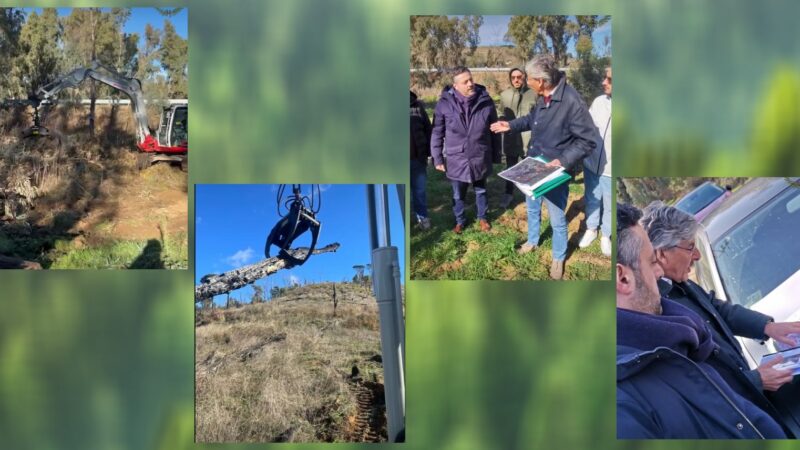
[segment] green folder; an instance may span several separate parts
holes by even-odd
[[[532,197],[534,199],[540,198],[545,194],[556,187],[571,179],[571,176],[567,172],[563,172],[562,174],[555,178],[537,187],[534,191]],[[533,159],[535,159],[546,164],[551,161],[541,156],[538,156]]]

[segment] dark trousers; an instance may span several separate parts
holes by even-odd
[[[470,183],[455,180],[451,180],[453,191],[453,209],[457,224],[466,225],[465,206],[465,200],[467,189]],[[486,213],[488,209],[488,201],[486,187],[486,178],[472,182],[476,196],[477,214],[478,219],[486,219]]]

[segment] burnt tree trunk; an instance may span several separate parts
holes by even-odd
[[[280,257],[272,257],[259,262],[220,274],[209,274],[202,277],[200,284],[195,287],[195,298],[196,302],[238,289],[283,269],[289,269],[295,266],[293,263]],[[335,243],[315,249],[312,255],[334,252],[339,248],[340,244]],[[291,256],[301,259],[305,258],[309,250],[308,248],[298,248],[287,251]]]
[[[332,296],[333,304],[333,317],[336,317],[337,300],[336,293],[336,286],[337,285],[333,284],[333,292]]]

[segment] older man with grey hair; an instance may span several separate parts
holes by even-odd
[[[536,104],[530,113],[509,122],[501,120],[491,125],[491,129],[494,133],[531,131],[531,139],[528,146],[527,156],[534,157],[540,156],[550,161],[549,165],[563,167],[574,176],[583,159],[592,153],[600,140],[599,134],[584,102],[576,90],[566,83],[566,76],[559,69],[552,55],[537,55],[525,65],[528,86],[539,95]],[[567,222],[565,214],[569,192],[568,183],[563,183],[537,199],[526,198],[528,213],[528,238],[518,251],[521,255],[537,249],[539,238],[542,200],[546,202],[550,217],[550,223],[553,230],[551,278],[562,279],[567,251]]]
[[[717,299],[689,278],[694,262],[700,259],[700,254],[695,245],[696,234],[699,226],[694,217],[674,207],[658,202],[654,202],[645,208],[642,223],[655,250],[656,257],[665,274],[659,281],[659,288],[665,297],[683,305],[695,312],[711,327],[714,341],[721,347],[709,359],[709,363],[719,372],[729,385],[741,395],[757,405],[782,423],[780,415],[762,391],[775,391],[793,380],[792,370],[778,370],[773,367],[783,359],[777,358],[751,371],[735,336],[764,340],[771,339],[795,345],[789,334],[800,333],[800,322],[775,323],[771,317],[736,304]]]

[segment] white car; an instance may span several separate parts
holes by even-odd
[[[702,222],[703,228],[698,234],[697,245],[702,257],[695,265],[695,277],[707,291],[713,290],[717,298],[735,303],[770,316],[777,322],[800,321],[800,178],[764,178],[752,180],[733,193],[725,202]],[[800,384],[796,375],[794,381],[768,396],[781,415],[783,421],[795,436],[800,437]],[[776,352],[773,340],[765,342],[738,337],[750,366],[755,370],[764,355]]]
[[[733,193],[725,202],[702,222],[703,228],[698,234],[697,244],[702,258],[695,264],[697,282],[707,290],[715,292],[717,298],[735,303],[770,316],[777,322],[800,320],[800,178],[762,178],[752,180]],[[753,339],[739,338],[752,369],[756,367],[764,354],[776,352],[772,340],[765,343]]]

